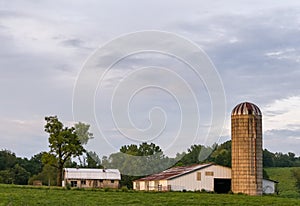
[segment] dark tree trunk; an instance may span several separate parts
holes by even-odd
[[[63,166],[59,166],[58,168],[57,175],[57,186],[62,186],[62,180],[63,170]]]

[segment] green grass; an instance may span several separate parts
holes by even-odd
[[[275,180],[276,180],[279,182],[278,187],[279,191],[279,195],[283,197],[300,197],[300,195],[297,191],[296,184],[296,180],[293,176],[292,172],[290,171],[294,168],[265,168],[266,171],[270,178],[270,179]]]
[[[6,206],[23,205],[21,206],[30,205],[70,205],[74,206],[78,205],[82,206],[87,205],[153,205],[290,205],[300,205],[300,199],[294,198],[284,198],[277,196],[256,196],[258,197],[242,195],[222,194],[193,193],[195,192],[167,192],[163,193],[155,192],[136,192],[132,191],[124,192],[114,190],[105,192],[104,190],[67,190],[60,188],[35,187],[31,186],[0,185],[0,205]]]

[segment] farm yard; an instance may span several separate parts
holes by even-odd
[[[89,188],[85,189],[73,188],[69,190],[62,187],[51,187],[43,186],[39,187],[35,186],[22,186],[7,184],[0,184],[0,206],[39,205],[109,205],[281,205],[300,205],[300,195],[295,186],[296,180],[292,175],[291,170],[294,168],[268,168],[266,169],[271,179],[279,180],[279,195],[250,196],[235,194],[219,194],[196,192],[147,192],[128,190],[127,188],[117,189],[95,189]]]
[[[138,192],[130,190],[123,190],[87,189],[73,189],[69,190],[58,187],[39,187],[27,186],[5,185],[0,185],[0,206],[29,205],[81,205],[79,206],[86,205],[289,205],[287,206],[296,205],[300,205],[300,198],[288,198],[277,196],[253,196],[226,194],[214,194],[195,192]]]

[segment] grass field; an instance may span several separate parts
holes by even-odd
[[[296,180],[293,176],[291,170],[294,168],[267,168],[265,169],[270,178],[271,179],[279,181],[278,187],[279,191],[279,196],[284,197],[300,197],[300,195],[297,191],[296,185]]]
[[[11,206],[18,205],[22,206],[29,205],[70,205],[74,206],[79,205],[81,206],[86,205],[177,205],[254,205],[300,205],[300,199],[294,198],[284,198],[277,196],[260,196],[256,197],[243,195],[221,194],[193,193],[195,192],[168,192],[164,193],[154,192],[115,191],[93,190],[69,190],[58,188],[39,187],[27,186],[0,185],[0,205]]]
[[[142,192],[114,190],[108,190],[108,191],[96,189],[85,190],[79,189],[66,190],[66,189],[58,187],[36,187],[30,186],[0,185],[0,206],[29,205],[80,205],[163,205],[289,205],[300,205],[300,196],[295,185],[295,179],[291,173],[292,168],[267,168],[266,170],[271,179],[279,181],[279,195],[269,196],[262,196],[254,197],[243,195],[221,194],[215,194],[187,192],[168,192],[164,193],[156,192]]]

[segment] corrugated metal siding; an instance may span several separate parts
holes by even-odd
[[[104,169],[106,170],[100,169],[92,169],[78,168],[80,169],[74,168],[65,168],[64,171],[64,178],[67,179],[92,179],[97,180],[95,179],[110,180],[121,180],[121,176],[119,170],[115,169]]]
[[[193,191],[197,190],[201,190],[203,189],[209,191],[213,191],[214,189],[214,178],[219,178],[230,179],[231,177],[231,169],[229,168],[217,165],[212,165],[210,166],[193,172],[173,179],[172,180],[168,180],[168,184],[171,185],[171,189],[174,190],[184,190],[182,189]],[[197,181],[197,173],[200,172],[201,174],[201,181]],[[215,174],[212,176],[207,176],[206,177],[205,172],[212,172]]]

